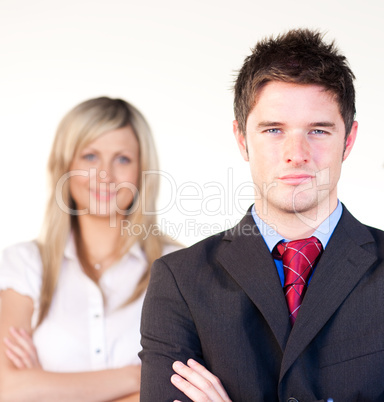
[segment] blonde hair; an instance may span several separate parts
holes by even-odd
[[[130,210],[134,211],[129,215],[130,224],[148,227],[156,223],[156,200],[159,188],[159,174],[147,174],[144,181],[142,171],[158,171],[158,160],[150,128],[142,114],[134,107],[122,99],[111,99],[107,97],[101,97],[83,102],[68,112],[59,125],[57,130],[48,163],[48,169],[50,192],[43,227],[37,242],[39,247],[43,268],[39,315],[37,325],[40,325],[48,313],[57,284],[63,259],[65,246],[71,231],[73,231],[77,240],[80,238],[76,216],[65,211],[58,203],[56,192],[56,185],[61,178],[69,172],[71,163],[75,155],[91,142],[106,132],[129,126],[134,132],[139,143],[140,156],[138,193]],[[125,254],[134,243],[138,241],[147,258],[148,265],[133,294],[127,300],[127,304],[137,299],[147,287],[152,263],[161,256],[164,244],[172,241],[166,236],[142,230],[142,235],[129,235],[127,230],[120,237],[121,241],[118,247],[119,258]],[[68,179],[63,185],[60,197],[69,208],[74,208],[74,203],[70,195]],[[86,259],[79,247],[79,241],[77,241],[77,249],[80,260],[87,275],[96,280],[87,268]],[[143,214],[143,203],[145,199],[145,210],[152,213]],[[144,241],[145,232],[147,236]]]

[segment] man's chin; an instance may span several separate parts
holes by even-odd
[[[317,213],[318,207],[318,202],[317,198],[313,199],[311,198],[301,199],[297,199],[298,197],[294,199],[288,197],[281,200],[277,203],[270,202],[270,205],[275,204],[274,208],[278,207],[276,208],[282,213],[289,214],[293,214],[308,215],[312,215]]]

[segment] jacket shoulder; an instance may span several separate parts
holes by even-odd
[[[200,241],[193,245],[165,256],[160,259],[167,264],[177,261],[199,261],[197,262],[205,261],[209,262],[215,260],[219,250],[226,246],[230,242],[240,237],[244,234],[248,234],[256,232],[258,233],[258,230],[251,213],[251,206],[244,217],[233,227],[213,235],[205,239]]]
[[[376,242],[382,244],[384,241],[384,231],[380,229],[373,227],[365,225],[364,225],[372,235]]]
[[[384,231],[374,227],[366,225],[357,220],[343,205],[343,212],[342,216],[340,220],[340,224],[344,229],[344,236],[348,236],[359,246],[373,254],[377,256],[382,262],[384,259]]]
[[[180,265],[180,263],[185,262],[191,263],[196,262],[206,261],[212,258],[212,256],[216,255],[217,250],[222,244],[226,231],[213,235],[190,246],[171,253],[166,255],[159,259],[161,261],[170,266],[176,263],[176,264]]]
[[[369,231],[373,238],[375,243],[378,256],[382,259],[384,259],[384,231],[370,226],[365,226],[368,231]]]

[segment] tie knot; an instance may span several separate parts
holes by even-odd
[[[307,288],[307,283],[310,276],[321,255],[322,250],[322,246],[320,242],[316,237],[313,236],[307,239],[297,240],[289,242],[282,242],[277,244],[273,252],[274,259],[282,259],[285,279],[284,284],[285,297],[290,315],[290,321],[292,326],[295,322]]]
[[[278,243],[273,254],[275,258],[282,259],[283,263],[285,278],[284,287],[295,284],[307,285],[307,281],[319,259],[322,251],[322,246],[320,241],[315,237],[313,236],[309,238],[287,242]]]

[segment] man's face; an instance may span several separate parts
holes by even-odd
[[[356,136],[357,128],[356,121],[345,145],[345,126],[336,101],[332,93],[317,85],[303,85],[273,81],[266,84],[258,94],[255,106],[248,116],[245,135],[238,130],[237,120],[234,124],[234,132],[241,152],[245,160],[249,161],[253,180],[256,187],[255,207],[260,216],[275,218],[299,213],[316,220],[317,213],[327,217],[337,206],[337,183],[340,176],[342,163],[350,153]]]

